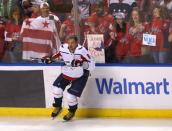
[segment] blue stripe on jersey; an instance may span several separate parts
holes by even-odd
[[[71,53],[65,52],[60,51],[60,53],[69,54]]]

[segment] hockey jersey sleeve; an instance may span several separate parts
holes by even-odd
[[[55,54],[52,56],[52,60],[53,58],[54,60],[60,57],[61,57],[61,53],[59,52]]]
[[[95,69],[95,62],[88,51],[83,47],[82,53],[83,67],[84,69],[89,70],[91,71]]]
[[[62,57],[61,52],[63,49],[64,51],[64,46],[62,44],[59,49],[59,52],[53,55],[52,54],[52,59],[55,59],[53,60],[58,59],[61,57]]]

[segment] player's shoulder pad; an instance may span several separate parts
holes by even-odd
[[[63,48],[67,48],[68,46],[68,44],[64,43],[63,45],[62,43],[60,47]]]
[[[82,50],[84,48],[82,46],[78,48],[78,50]]]
[[[67,50],[68,46],[68,44],[61,44],[60,47],[60,51],[64,51]]]
[[[83,46],[81,51],[83,55],[84,53],[85,55],[89,54],[88,50],[84,47]]]
[[[82,50],[83,48],[83,46],[79,44],[78,45],[77,50]]]

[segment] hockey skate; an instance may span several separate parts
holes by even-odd
[[[63,120],[68,121],[69,121],[75,116],[75,112],[69,111],[63,118]]]
[[[54,109],[51,115],[52,119],[55,119],[62,111],[62,107],[54,107]]]

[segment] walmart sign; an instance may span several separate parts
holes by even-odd
[[[150,81],[145,82],[139,81],[138,82],[134,81],[128,81],[127,78],[123,78],[122,82],[116,81],[112,78],[95,78],[96,84],[99,94],[132,94],[140,94],[155,95],[162,94],[169,95],[170,93],[169,87],[169,83],[167,79],[165,78],[162,79],[162,81],[158,81],[154,82]]]

